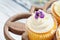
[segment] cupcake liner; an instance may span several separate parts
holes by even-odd
[[[60,24],[56,32],[56,36],[57,40],[60,40],[60,32],[59,34],[60,28]]]
[[[30,32],[29,36],[29,40],[52,40],[54,36],[54,34],[40,34],[42,35],[36,34],[31,34]]]

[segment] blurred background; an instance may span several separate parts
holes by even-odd
[[[44,6],[45,3],[49,1],[50,0],[0,0],[0,40],[6,40],[4,36],[4,34],[3,29],[6,22],[11,16],[24,12],[29,12],[30,9],[32,5],[40,7]],[[21,39],[20,40],[22,39],[22,36],[16,35],[10,32],[9,32],[11,36],[17,40]]]

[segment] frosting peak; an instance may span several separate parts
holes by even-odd
[[[52,28],[54,24],[54,20],[53,20],[53,17],[51,16],[51,14],[48,14],[41,10],[38,11],[43,13],[42,15],[45,15],[41,18],[41,17],[39,18],[39,17],[37,17],[35,18],[36,15],[38,16],[38,14],[33,13],[32,16],[29,17],[27,21],[27,26],[32,31],[37,33],[44,33],[50,31]],[[41,16],[41,15],[40,15]],[[37,19],[36,19],[37,18]]]

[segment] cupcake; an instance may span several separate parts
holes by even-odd
[[[54,36],[57,26],[57,22],[56,21],[52,16],[51,14],[46,13],[42,10],[39,10],[37,11],[30,16],[27,20],[26,25],[26,32],[27,30],[29,40],[52,40]]]
[[[51,7],[51,11],[53,15],[57,20],[60,25],[60,1],[57,1],[53,3]]]
[[[56,36],[57,40],[60,40],[60,26],[59,26],[56,32]]]

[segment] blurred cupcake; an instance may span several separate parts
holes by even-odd
[[[53,3],[51,7],[51,10],[53,15],[57,20],[59,24],[60,22],[60,1],[57,1]]]
[[[34,13],[27,19],[26,28],[28,34],[29,40],[52,40],[54,36],[57,26],[57,22],[56,21],[52,16],[51,14],[48,14],[41,10],[39,10]]]
[[[56,32],[56,36],[57,40],[60,40],[60,26],[59,26]]]

